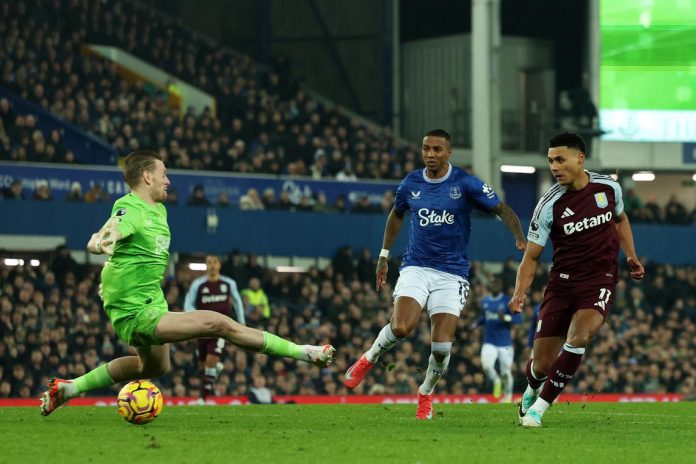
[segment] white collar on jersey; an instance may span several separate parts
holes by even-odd
[[[451,174],[452,170],[452,166],[449,162],[448,165],[448,170],[446,174],[442,177],[437,179],[431,179],[427,177],[426,172],[427,168],[424,168],[422,172],[423,177],[426,182],[433,183],[441,183],[448,179]]]

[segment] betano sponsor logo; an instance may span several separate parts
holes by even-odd
[[[610,210],[609,212],[592,217],[588,218],[585,218],[581,221],[564,224],[563,228],[566,235],[570,235],[574,233],[589,229],[608,222],[613,218],[613,214]]]
[[[445,210],[438,214],[435,210],[430,210],[427,208],[422,208],[418,210],[418,215],[420,219],[419,224],[420,226],[425,227],[431,224],[437,225],[448,224],[454,224],[454,214],[449,213]]]
[[[206,296],[202,296],[201,300],[202,304],[214,303],[217,302],[225,301],[229,298],[228,297],[227,295],[204,295]]]

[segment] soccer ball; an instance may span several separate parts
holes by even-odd
[[[158,387],[147,380],[137,380],[130,382],[120,390],[117,401],[119,414],[128,422],[139,425],[147,424],[152,421],[161,413],[163,405],[163,397]]]

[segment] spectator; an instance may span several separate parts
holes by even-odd
[[[673,225],[687,225],[689,220],[687,211],[683,204],[677,200],[677,196],[673,193],[665,207],[665,223]]]
[[[52,194],[49,188],[48,182],[44,179],[42,179],[37,181],[36,188],[32,197],[33,200],[44,201],[50,201],[53,199]]]
[[[272,210],[277,209],[276,200],[276,195],[274,189],[269,187],[264,190],[262,198],[263,205],[265,210]]]
[[[310,168],[311,173],[311,177],[315,179],[320,179],[329,176],[328,162],[325,150],[321,148],[316,150],[314,157],[314,161]]]
[[[382,199],[380,203],[379,212],[386,215],[390,213],[391,209],[393,208],[395,199],[394,192],[389,190],[384,192]]]
[[[252,277],[249,281],[249,287],[241,291],[242,296],[248,299],[250,307],[261,307],[263,317],[267,319],[271,317],[271,311],[267,295],[261,287],[260,279],[256,277]]]
[[[223,191],[219,193],[218,198],[216,205],[216,207],[223,208],[227,208],[230,206],[229,199],[227,192]]]
[[[346,204],[346,200],[343,194],[339,194],[336,199],[334,206],[335,210],[339,213],[344,213],[348,212],[347,206]]]
[[[177,189],[170,186],[167,191],[167,197],[165,201],[167,207],[168,206],[177,206],[178,204],[178,193]]]
[[[323,192],[319,192],[316,197],[313,207],[313,212],[326,213],[333,213],[338,212],[334,206],[328,205],[327,200],[326,194]]]
[[[65,199],[68,202],[82,202],[83,200],[81,183],[77,181],[72,181],[69,192],[66,194]]]
[[[21,181],[16,179],[10,185],[10,187],[5,189],[3,193],[3,198],[6,200],[25,200],[24,194],[22,190],[22,186]]]
[[[14,112],[8,99],[4,97],[0,99],[0,122],[5,129],[8,130],[15,124],[16,116]]]
[[[624,196],[624,207],[627,214],[631,217],[633,217],[633,213],[642,209],[643,207],[643,203],[636,193],[634,189],[628,189]]]
[[[352,181],[357,181],[357,177],[352,168],[351,163],[346,163],[343,169],[336,174],[336,180],[345,182]]]
[[[211,206],[210,202],[207,198],[205,194],[203,185],[197,183],[194,187],[191,195],[187,203],[188,206]]]
[[[291,201],[289,192],[286,190],[281,190],[279,198],[276,204],[276,209],[283,211],[295,211],[295,206]]]
[[[84,196],[84,200],[86,203],[105,202],[109,201],[110,196],[103,188],[101,184],[94,184],[87,192]]]
[[[259,197],[257,189],[251,188],[240,198],[240,210],[264,210],[264,205],[262,201]]]
[[[72,274],[72,278],[74,281],[74,275],[78,273],[79,269],[79,266],[75,259],[71,256],[69,249],[64,245],[60,245],[56,249],[53,257],[51,269],[55,276],[56,281],[62,290],[71,282],[69,278]]]
[[[366,195],[362,195],[359,199],[357,203],[355,204],[351,210],[351,213],[364,214],[370,214],[378,212],[376,208],[370,202],[370,198]]]
[[[654,195],[651,195],[646,202],[645,207],[647,211],[649,220],[648,222],[655,223],[660,223],[663,219],[662,214],[662,210],[658,204]]]
[[[363,283],[370,283],[370,285],[375,278],[376,263],[373,259],[371,253],[369,249],[365,248],[362,251],[358,260],[356,267],[357,276],[359,281]]]
[[[253,377],[253,387],[250,389],[248,397],[250,404],[272,404],[276,402],[273,399],[273,395],[270,389],[266,385],[266,379],[261,375],[257,375]]]
[[[244,288],[248,285],[249,277],[242,264],[242,260],[241,255],[238,250],[233,250],[228,253],[226,261],[221,265],[221,274],[228,276],[237,282],[238,288]]]
[[[312,198],[310,196],[306,195],[302,195],[300,199],[300,201],[296,207],[296,211],[301,212],[312,212],[313,210],[314,202]]]
[[[118,343],[98,302],[95,277],[99,267],[88,270],[83,276],[72,270],[65,279],[74,283],[57,287],[52,273],[46,265],[8,267],[0,263],[0,332],[0,366],[6,366],[0,384],[0,396],[37,394],[37,377],[61,376],[81,372],[97,358],[125,355],[125,347]],[[581,370],[572,393],[601,392],[629,393],[649,390],[693,395],[696,345],[696,298],[689,292],[696,284],[696,270],[691,266],[666,266],[653,264],[650,275],[655,277],[643,283],[646,296],[635,295],[633,303],[618,295],[626,288],[627,270],[621,269],[613,317],[608,319],[592,349],[591,358],[598,360],[593,369]],[[271,318],[264,318],[264,305],[253,306],[247,320],[249,325],[266,328],[312,343],[330,337],[343,346],[336,364],[344,364],[361,351],[366,333],[371,326],[380,326],[388,320],[389,298],[374,292],[374,267],[368,250],[363,251],[353,274],[341,270],[342,280],[332,265],[321,270],[312,267],[306,274],[279,273],[253,264],[254,273],[269,299]],[[289,395],[308,391],[345,395],[345,389],[337,379],[306,374],[297,365],[228,349],[223,355],[224,368],[216,385],[218,394],[247,396],[251,390],[246,387],[257,376],[264,377],[269,390]],[[374,367],[374,382],[364,390],[389,394],[412,393],[417,386],[408,383],[408,378],[427,362],[428,345],[404,341],[401,352],[384,359],[385,363]],[[485,384],[477,354],[481,347],[478,337],[468,332],[457,332],[456,343],[463,349],[453,352],[446,387],[448,393],[480,393]],[[172,354],[172,372],[158,380],[164,395],[197,395],[195,344],[178,344]],[[472,266],[471,307],[463,313],[461,323],[465,325],[477,320],[480,299],[486,291],[483,283],[497,277],[476,261]],[[178,287],[188,287],[186,274],[179,272],[165,283],[165,293],[171,307],[181,306]],[[514,342],[519,353],[527,349],[527,329],[516,332]],[[239,252],[233,252],[228,260],[235,263],[233,270],[243,270]],[[517,356],[516,374],[522,376],[524,355]],[[666,293],[655,288],[668,288],[665,308],[656,304]],[[23,365],[24,373],[13,374],[13,365]],[[540,290],[532,293],[532,303],[540,301]],[[48,340],[34,347],[29,340]],[[663,367],[655,375],[653,363]],[[117,388],[101,394],[116,394]],[[530,328],[530,322],[526,318],[524,328]],[[532,316],[528,308],[525,318]]]

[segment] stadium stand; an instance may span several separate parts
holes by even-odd
[[[307,175],[317,178],[353,178],[397,179],[420,164],[416,150],[397,141],[387,128],[368,127],[357,120],[320,103],[291,78],[283,67],[267,70],[258,66],[247,57],[215,46],[153,10],[131,2],[43,2],[29,9],[24,2],[4,2],[0,28],[7,40],[0,52],[0,62],[4,63],[0,84],[19,98],[36,103],[61,119],[105,140],[121,155],[139,147],[157,148],[171,168],[215,170],[244,173]],[[86,53],[84,46],[91,43],[117,46],[214,95],[217,101],[217,116],[210,108],[198,115],[186,108],[182,117],[163,90],[141,80],[123,77],[115,63]],[[21,161],[72,161],[56,155],[52,157],[34,153],[32,141],[10,135],[23,121],[3,117],[3,125],[11,140],[2,144],[1,158]]]
[[[387,322],[396,274],[392,272],[387,289],[378,294],[373,288],[374,261],[366,250],[356,260],[348,249],[341,249],[330,266],[323,269],[312,268],[306,273],[281,273],[258,265],[254,256],[246,259],[235,253],[222,270],[236,279],[241,289],[246,288],[250,278],[259,276],[271,302],[271,317],[264,317],[263,308],[246,307],[247,324],[305,343],[333,342],[340,349],[335,367],[321,371],[304,364],[249,354],[230,347],[224,355],[224,370],[215,384],[216,394],[247,396],[254,376],[264,376],[272,394],[348,394],[339,379],[349,362],[365,350],[372,334]],[[104,361],[126,353],[128,348],[119,341],[107,321],[96,294],[99,268],[79,266],[62,247],[50,262],[44,261],[38,266],[0,266],[0,397],[35,397],[51,376],[69,377],[79,375]],[[692,398],[696,393],[696,297],[691,290],[696,284],[696,268],[648,263],[647,279],[642,286],[635,286],[624,269],[616,291],[616,306],[590,351],[587,362],[568,393],[679,393]],[[450,369],[442,386],[442,393],[475,394],[488,390],[480,364],[480,333],[465,328],[478,317],[478,303],[492,274],[479,261],[472,266],[472,305],[461,319]],[[414,336],[388,355],[355,393],[413,394],[429,351],[429,329],[425,318]],[[199,388],[194,343],[174,344],[171,372],[158,380],[166,396],[196,396]],[[192,275],[182,269],[162,285],[171,309],[179,312]],[[522,387],[531,309],[526,310],[524,324],[515,331],[516,359],[515,370],[517,390]],[[500,274],[507,287],[514,284],[514,263],[508,262]],[[531,300],[539,301],[546,270],[540,269]],[[118,386],[112,391],[96,391],[95,395],[114,394]]]

